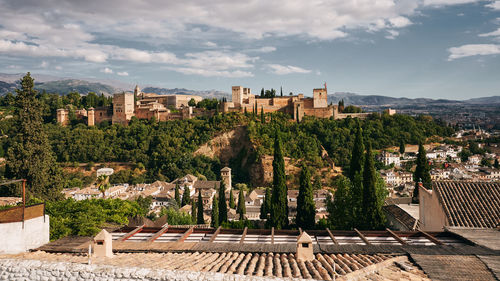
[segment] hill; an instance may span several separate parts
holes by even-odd
[[[191,90],[183,88],[176,88],[172,89],[152,87],[147,87],[141,90],[146,93],[164,94],[167,95],[177,94],[194,95],[196,95],[201,96],[205,98],[215,98],[220,99],[223,97],[229,98],[230,94],[225,92],[214,90],[209,90],[201,91]]]
[[[69,79],[67,80],[52,81],[38,84],[34,87],[38,90],[44,90],[51,93],[67,94],[71,92],[77,92],[81,94],[86,94],[89,92],[93,92],[99,94],[111,95],[118,91],[114,87],[100,83],[84,81],[84,80]]]

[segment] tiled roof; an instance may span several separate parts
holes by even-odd
[[[105,264],[132,267],[152,267],[171,270],[199,271],[267,277],[282,277],[323,280],[333,280],[334,276],[337,278],[364,268],[368,266],[380,263],[393,257],[385,255],[343,254],[316,254],[313,261],[302,261],[297,259],[293,253],[250,253],[228,252],[224,253],[204,252],[170,252],[168,253],[116,253],[113,259],[97,257],[92,258],[92,264]],[[86,263],[88,258],[84,255],[54,254],[39,251],[37,252],[25,253],[15,256],[8,256],[24,259],[34,259],[48,261],[59,261],[79,263]]]
[[[203,189],[214,188],[215,185],[217,187],[217,190],[220,186],[220,181],[197,181],[193,183],[193,188],[198,189]]]
[[[398,206],[396,205],[385,205],[387,206],[383,206],[383,210],[391,215],[398,221],[402,224],[409,230],[419,229],[420,227],[420,222],[415,223],[416,219],[409,214],[404,210]]]
[[[450,226],[471,227],[493,228],[500,224],[500,183],[474,182],[450,181],[437,181],[433,183],[433,189],[437,192],[438,196],[448,220]]]

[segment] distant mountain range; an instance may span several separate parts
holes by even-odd
[[[344,100],[344,105],[373,106],[399,106],[426,105],[442,105],[465,104],[500,104],[500,96],[484,97],[465,100],[430,99],[428,98],[417,98],[413,99],[407,98],[400,98],[378,95],[360,95],[352,93],[341,92],[337,92],[328,96],[328,102],[337,103],[341,100]]]
[[[474,98],[460,101],[455,100],[420,98],[411,99],[409,98],[400,98],[378,95],[362,95],[346,92],[337,92],[328,96],[328,102],[337,103],[342,99],[346,105],[394,107],[412,106],[468,104],[485,105],[500,105],[500,96]],[[35,79],[36,89],[43,90],[52,93],[66,94],[73,91],[76,91],[82,94],[87,94],[88,92],[103,93],[107,95],[123,91],[132,91],[133,85],[119,81],[94,79],[72,79],[47,75],[31,74]],[[178,88],[170,89],[154,87],[145,87],[142,91],[147,93],[166,94],[177,94],[198,95],[207,98],[216,98],[220,99],[224,97],[230,99],[230,93],[214,90],[205,90],[201,91]],[[0,73],[0,96],[13,91],[19,86],[18,82],[24,74],[20,73],[16,74],[8,74]]]

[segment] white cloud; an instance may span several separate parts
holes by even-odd
[[[440,6],[453,5],[464,4],[473,3],[481,1],[482,0],[424,0],[424,5],[427,6]]]
[[[274,74],[281,75],[291,74],[296,73],[309,73],[312,71],[300,67],[288,65],[270,64],[266,65],[268,66],[270,72]]]
[[[398,35],[399,37],[399,32],[395,30],[388,30],[388,32],[389,34],[384,37],[387,39],[395,39]]]
[[[450,54],[448,58],[449,61],[457,59],[471,56],[482,55],[491,55],[500,54],[500,45],[492,44],[469,44],[461,46],[449,48],[448,50]]]
[[[254,77],[253,73],[245,71],[235,70],[237,71],[223,71],[211,70],[195,68],[186,68],[183,67],[179,68],[172,68],[171,70],[185,74],[192,75],[190,74],[202,75],[200,76],[211,77],[217,76],[220,77],[236,78],[249,77]]]
[[[262,47],[258,49],[254,49],[255,52],[268,53],[273,52],[277,50],[276,47],[270,46],[266,46]]]
[[[495,31],[494,31],[487,33],[480,34],[477,36],[483,37],[487,37],[494,36],[494,37],[496,36],[500,36],[500,28],[499,28]]]
[[[117,72],[117,75],[122,76],[129,76],[128,72],[124,72],[126,71],[122,72]]]
[[[409,19],[405,17],[400,16],[398,17],[397,17],[389,19],[390,24],[395,28],[400,28],[405,27],[412,24],[412,23]]]
[[[494,1],[489,4],[485,5],[486,7],[496,10],[500,10],[500,1],[496,0],[498,1]]]
[[[107,67],[103,69],[100,71],[107,74],[112,74],[113,72],[113,70]]]
[[[215,42],[207,41],[205,44],[205,46],[212,48],[217,47],[217,44]]]
[[[46,61],[42,61],[42,63],[38,66],[41,68],[47,68],[49,65],[50,64]]]

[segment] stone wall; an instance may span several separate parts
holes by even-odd
[[[31,280],[35,281],[42,280],[46,281],[67,280],[76,280],[80,281],[93,280],[223,280],[262,281],[271,279],[274,280],[295,280],[297,279],[285,278],[260,277],[207,272],[181,271],[173,270],[166,270],[132,267],[119,267],[104,265],[91,265],[74,263],[56,262],[48,262],[36,260],[0,259],[0,280]]]

